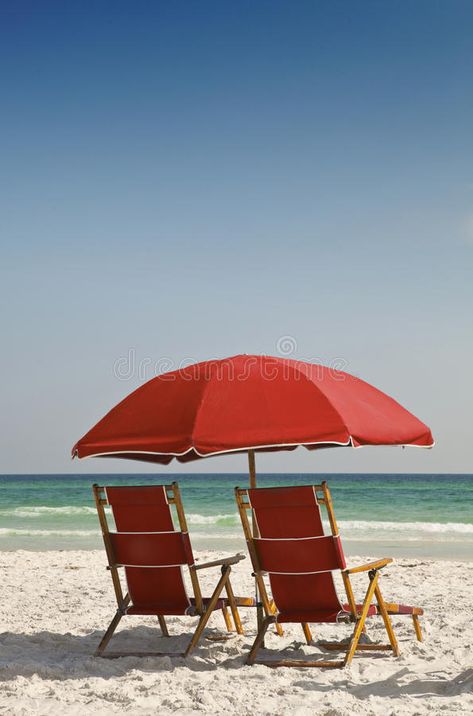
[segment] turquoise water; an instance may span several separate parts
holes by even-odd
[[[179,474],[162,473],[157,475],[42,475],[0,475],[0,550],[94,549],[102,546],[91,489],[93,482],[106,485],[141,484],[164,484],[176,479],[180,484],[194,548],[227,550],[244,549],[232,488],[247,485],[247,474]],[[408,556],[473,560],[473,475],[355,474],[262,474],[257,477],[259,486],[309,484],[326,480],[331,488],[337,519],[347,554]]]

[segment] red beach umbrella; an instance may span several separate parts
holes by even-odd
[[[214,455],[245,451],[249,453],[251,483],[255,483],[254,464],[254,451],[291,450],[299,446],[310,449],[372,445],[388,445],[432,447],[434,442],[429,428],[389,396],[355,376],[320,365],[284,358],[250,355],[239,355],[229,358],[198,363],[179,370],[157,376],[134,391],[117,405],[74,445],[72,452],[73,457],[117,457],[167,464],[174,459],[185,462]]]

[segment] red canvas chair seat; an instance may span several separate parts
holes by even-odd
[[[330,623],[347,622],[352,620],[352,616],[350,610],[349,605],[345,605],[345,608],[336,612],[332,610],[319,610],[278,612],[276,619],[278,623]],[[377,615],[378,611],[376,605],[370,605],[367,616],[371,617]],[[362,605],[357,605],[357,609],[361,611]]]
[[[172,616],[186,615],[191,616],[198,614],[198,610],[196,605],[196,601],[194,597],[189,597],[190,605],[183,610],[176,610],[173,605],[161,605],[159,609],[152,605],[146,606],[131,606],[126,608],[126,614],[145,615],[156,615],[160,614]],[[257,607],[256,599],[248,597],[241,597],[235,596],[236,607]],[[213,608],[216,609],[224,609],[231,606],[228,598],[219,598]],[[202,597],[202,602],[205,608],[210,604],[211,597]]]
[[[295,619],[301,623],[326,621],[335,622],[343,610],[334,585],[332,570],[346,568],[346,563],[338,535],[325,535],[320,510],[313,487],[287,488],[272,488],[248,490],[248,499],[257,523],[260,537],[254,539],[254,543],[260,570],[268,574],[274,601],[278,610],[277,621],[281,623],[294,621],[293,615],[300,613],[313,614],[315,618]]]
[[[358,643],[366,619],[381,614],[391,643],[380,646],[398,654],[398,647],[388,614],[412,614],[417,635],[420,639],[420,629],[416,617],[422,613],[421,609],[392,603],[385,604],[378,584],[379,570],[392,560],[385,559],[351,570],[347,568],[333,510],[331,497],[326,482],[321,485],[271,488],[236,489],[236,498],[266,615],[248,659],[248,663],[254,663],[269,623],[302,623],[307,643],[313,643],[309,623],[333,623],[351,621],[356,623],[353,637],[343,662],[302,663],[306,665],[340,666],[351,662],[355,650],[369,648]],[[354,598],[349,574],[365,570],[369,572],[370,583],[363,603],[357,604]],[[335,571],[341,572],[349,603],[342,603],[339,599],[333,577]],[[325,534],[320,507],[321,503],[327,508],[331,533]],[[248,512],[252,513],[258,536],[254,536],[249,524]],[[264,579],[268,576],[274,603],[268,599]],[[295,660],[295,665],[302,665]]]
[[[242,556],[237,556],[202,565],[195,564],[180,494],[177,482],[170,485],[127,487],[104,487],[94,486],[94,493],[117,600],[117,612],[97,651],[97,655],[102,655],[121,618],[125,615],[157,615],[164,635],[168,635],[165,616],[200,616],[200,621],[185,654],[189,654],[199,639],[212,611],[217,608],[222,610],[227,629],[233,629],[227,607],[231,609],[237,632],[243,633],[236,603],[247,606],[246,599],[234,597],[229,578],[232,564],[236,563]],[[202,597],[196,570],[215,566],[221,567],[222,575],[211,597]],[[110,531],[105,510],[107,504],[111,508],[116,530]],[[184,577],[184,569],[188,569],[194,595],[189,597]],[[118,569],[123,569],[128,592],[123,593]],[[175,528],[171,508],[175,506],[180,529]],[[224,589],[227,595],[225,599],[221,594]]]
[[[158,610],[155,606],[131,606],[126,608],[126,613],[132,615],[156,615],[160,614],[166,616],[177,616],[184,615],[193,616],[199,613],[198,612],[195,602],[195,598],[190,598],[190,605],[186,606],[185,609],[177,609],[171,604],[165,605],[167,604],[160,605]],[[221,598],[216,601],[213,609],[221,609],[229,606],[228,599]],[[203,598],[202,601],[205,607],[210,603],[210,598]]]

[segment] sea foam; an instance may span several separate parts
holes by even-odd
[[[59,537],[63,536],[80,537],[96,537],[100,536],[100,532],[97,530],[58,530],[34,529],[0,528],[0,536],[36,537],[46,537],[55,536]]]
[[[224,525],[233,526],[239,524],[239,519],[236,513],[210,515],[202,515],[198,513],[190,513],[186,515],[188,523],[192,525]]]
[[[48,515],[52,516],[57,515],[83,515],[96,514],[96,508],[89,506],[74,506],[70,505],[55,507],[40,505],[32,505],[30,506],[25,506],[8,509],[0,510],[0,515],[3,516],[27,518],[36,518]]]
[[[379,530],[399,533],[408,531],[411,532],[421,532],[435,534],[455,533],[464,535],[469,534],[473,535],[473,524],[463,523],[441,523],[419,522],[401,522],[379,521],[362,521],[340,520],[337,525],[343,530],[356,531],[362,531]]]

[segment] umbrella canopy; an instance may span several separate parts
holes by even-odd
[[[296,360],[265,356],[240,355],[229,358],[199,363],[155,377],[126,397],[74,445],[72,455],[79,457],[118,457],[166,464],[175,459],[181,462],[227,453],[247,451],[290,450],[302,445],[309,449],[371,445],[394,445],[432,447],[434,442],[429,428],[392,398],[355,376],[323,366]]]

